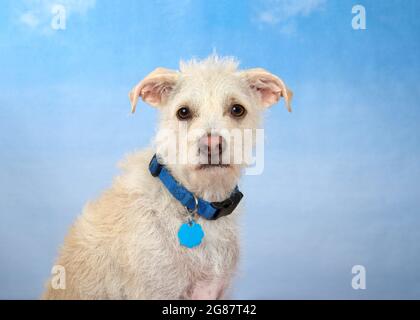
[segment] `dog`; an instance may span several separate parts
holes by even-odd
[[[239,70],[236,58],[212,56],[205,59],[180,62],[179,71],[157,68],[136,85],[129,94],[133,114],[140,97],[148,104],[159,109],[160,120],[153,147],[129,155],[119,164],[123,172],[114,179],[112,186],[96,200],[88,203],[68,233],[55,265],[64,269],[58,288],[53,276],[48,282],[43,299],[224,299],[229,291],[239,258],[238,223],[241,207],[237,205],[243,196],[237,187],[241,175],[247,164],[243,161],[231,162],[232,151],[227,151],[233,140],[220,133],[225,129],[234,130],[256,129],[260,126],[263,111],[283,98],[289,111],[292,93],[280,78],[261,68]],[[178,157],[183,153],[188,155],[188,161],[169,161],[169,153]],[[176,144],[173,137],[179,136],[184,146],[169,150]],[[185,138],[180,133],[183,128],[189,137]]]

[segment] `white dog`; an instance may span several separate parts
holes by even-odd
[[[238,70],[235,59],[212,56],[202,61],[192,61],[180,64],[180,71],[157,68],[132,89],[129,95],[133,113],[140,97],[147,103],[159,109],[161,118],[154,148],[132,154],[121,164],[122,174],[115,179],[111,188],[95,201],[88,203],[67,236],[56,264],[64,269],[65,273],[58,288],[51,279],[43,298],[50,299],[218,299],[223,298],[234,274],[239,254],[237,222],[238,212],[237,205],[243,196],[237,186],[244,162],[232,163],[232,139],[221,133],[224,130],[258,129],[262,111],[284,97],[288,110],[292,94],[278,77],[262,69]],[[187,154],[187,161],[181,161],[182,153]],[[187,139],[180,133],[184,128],[188,135]]]

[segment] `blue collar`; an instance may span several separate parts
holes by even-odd
[[[231,214],[237,206],[243,196],[243,195],[236,186],[229,198],[221,202],[209,202],[200,198],[197,198],[197,204],[194,194],[192,193],[175,180],[175,179],[170,173],[167,168],[159,163],[156,155],[154,155],[149,165],[149,169],[152,175],[159,178],[171,194],[185,207],[190,211],[196,210],[197,214],[209,220],[213,220]]]

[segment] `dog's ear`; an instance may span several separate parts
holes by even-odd
[[[291,90],[289,90],[281,79],[267,71],[261,68],[256,68],[243,71],[240,73],[247,83],[250,88],[256,92],[259,96],[263,107],[269,107],[278,102],[282,96],[284,97],[287,109],[290,113],[292,111],[291,106],[291,102],[293,94]]]
[[[156,107],[161,105],[165,103],[166,99],[175,86],[178,78],[178,74],[176,71],[163,68],[157,68],[136,85],[129,93],[129,97],[131,105],[131,110],[133,114],[135,112],[138,99],[141,96],[144,101],[149,104]]]

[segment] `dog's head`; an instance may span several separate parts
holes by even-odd
[[[180,72],[159,67],[137,84],[129,94],[133,113],[140,97],[147,103],[159,109],[161,117],[158,134],[155,141],[158,155],[167,165],[177,179],[199,193],[211,188],[221,190],[220,199],[236,184],[242,168],[247,165],[244,151],[247,143],[254,144],[254,135],[245,134],[245,131],[255,131],[260,125],[261,115],[264,110],[276,103],[283,97],[287,108],[291,112],[290,104],[292,93],[280,78],[263,69],[236,70],[238,64],[233,58],[220,58],[212,56],[202,61],[180,62]]]

